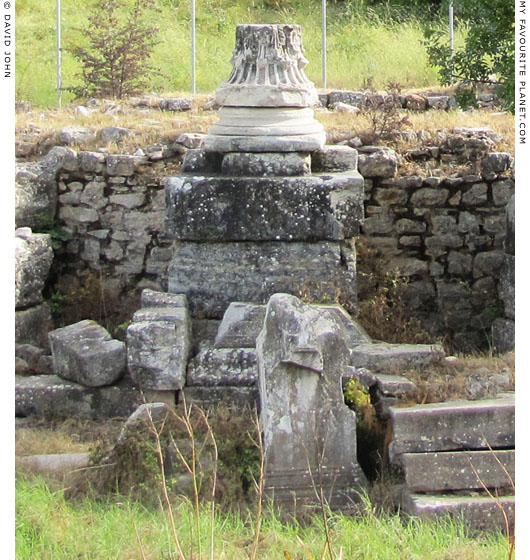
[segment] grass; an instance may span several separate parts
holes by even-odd
[[[83,559],[170,559],[178,557],[165,514],[159,508],[150,509],[125,498],[117,502],[99,503],[89,500],[70,502],[66,500],[62,491],[51,491],[42,478],[16,481],[16,559],[62,560]],[[331,514],[330,521],[332,543],[336,553],[341,550],[345,559],[393,560],[428,559],[491,560],[506,558],[506,538],[500,534],[472,538],[466,533],[463,523],[444,521],[425,523],[418,520],[402,521],[397,514],[377,516],[369,511],[361,517],[349,517]],[[322,523],[317,517],[303,525],[283,522],[268,510],[264,516],[256,558],[265,559],[277,558],[308,559],[322,557],[325,541]],[[236,560],[249,558],[253,535],[252,520],[236,513],[215,515],[214,552],[209,549],[209,513],[205,508],[200,517],[203,557]],[[178,536],[186,559],[197,559],[192,504],[182,501],[175,505],[173,510],[178,530]]]
[[[363,2],[351,3],[328,3],[328,21],[327,84],[329,88],[357,89],[369,84],[380,90],[389,82],[398,82],[404,87],[425,87],[437,82],[436,70],[428,65],[423,40],[421,20],[413,12],[393,11],[383,4],[377,11],[367,9]],[[318,87],[322,85],[321,18],[320,2],[296,0],[287,3],[268,0],[197,0],[197,88],[199,92],[213,92],[230,73],[230,59],[234,44],[235,26],[240,23],[296,23],[302,26],[306,55],[310,62],[306,70],[308,76]],[[55,0],[36,2],[29,0],[17,0],[15,24],[16,42],[16,99],[29,101],[36,106],[44,107],[57,105],[56,87]],[[157,0],[158,12],[148,17],[157,26],[159,43],[154,50],[152,63],[159,73],[151,79],[152,92],[191,91],[190,4],[173,0]],[[85,23],[91,5],[70,0],[62,0],[62,74],[64,87],[76,85],[80,66],[67,50],[81,41],[79,30]],[[63,103],[69,103],[73,97],[71,93],[63,92]],[[457,42],[461,34],[458,30]]]

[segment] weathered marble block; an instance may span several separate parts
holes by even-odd
[[[401,453],[414,453],[459,450],[469,450],[500,449],[514,448],[515,444],[514,428],[515,404],[513,397],[472,401],[458,400],[401,408],[391,407],[390,412],[392,427],[392,441],[389,447],[389,453],[391,460]]]
[[[400,456],[400,463],[405,475],[405,481],[410,491],[415,492],[435,492],[457,490],[481,490],[485,487],[490,489],[511,488],[511,482],[515,480],[515,450],[499,450],[487,451],[470,451],[423,453],[405,453]]]
[[[222,160],[221,172],[225,175],[236,177],[249,176],[253,177],[270,176],[293,176],[308,175],[311,171],[311,159],[309,154],[297,153],[227,153]]]
[[[130,373],[135,382],[143,389],[164,391],[179,389],[185,385],[187,363],[191,346],[191,321],[185,298],[174,294],[168,294],[150,291],[142,296],[142,301],[147,303],[148,307],[144,307],[136,312],[133,316],[133,321],[127,329],[127,360]]]
[[[166,190],[167,212],[166,229],[180,239],[195,241],[261,241],[284,240],[288,241],[339,240],[352,237],[358,234],[363,217],[363,179],[355,171],[343,174],[325,176],[264,178],[251,178],[188,176],[169,177],[164,180]]]
[[[341,335],[342,329],[329,310],[304,304],[295,297],[285,294],[274,294],[268,302],[264,326],[257,341],[261,414],[260,418],[266,463],[265,488],[266,495],[272,498],[276,506],[298,513],[319,505],[317,493],[321,492],[325,503],[333,509],[345,510],[352,509],[359,500],[359,492],[366,487],[366,481],[356,459],[356,415],[345,406],[342,390],[342,378],[349,356],[347,345]]]
[[[215,348],[202,351],[189,362],[187,373],[187,386],[252,386],[256,384],[258,374],[256,353],[254,349],[248,348]]]
[[[510,527],[513,530],[515,511],[515,496],[507,496],[496,498],[491,498],[487,496],[430,495],[416,494],[407,493],[402,501],[401,508],[404,513],[429,520],[450,516],[456,519],[464,519],[467,526],[474,531],[506,531],[506,517]]]
[[[121,378],[125,372],[126,362],[126,352],[124,343],[113,339],[106,330],[95,322],[90,320],[85,320],[48,333],[53,359],[55,373],[64,379],[71,380],[90,387],[98,387],[112,384]]]
[[[173,258],[168,270],[168,292],[187,294],[192,315],[220,319],[232,301],[244,301],[265,304],[272,294],[279,292],[303,295],[316,301],[335,301],[338,296],[354,304],[357,298],[355,251],[351,244],[338,242],[298,243],[271,242],[209,243],[182,242],[175,246]]]
[[[42,303],[42,292],[53,258],[53,253],[51,237],[46,234],[33,234],[30,228],[17,228],[15,232],[15,308],[18,309]]]
[[[43,418],[74,417],[92,418],[97,420],[118,417],[127,417],[142,403],[142,396],[139,390],[132,382],[130,378],[125,377],[112,386],[98,387],[88,387],[72,381],[67,381],[55,375],[40,375],[27,377],[15,377],[15,416],[20,417],[34,416]]]

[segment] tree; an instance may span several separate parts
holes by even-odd
[[[442,85],[448,85],[456,79],[473,85],[481,83],[501,85],[501,94],[507,107],[512,110],[514,106],[515,76],[514,71],[515,49],[515,12],[513,3],[506,0],[455,0],[454,5],[456,22],[468,25],[463,45],[452,53],[450,48],[445,30],[430,28],[425,31],[427,48],[430,63],[435,66],[439,66],[439,74]]]
[[[80,31],[87,39],[87,46],[76,46],[69,49],[75,58],[81,62],[83,68],[81,75],[83,85],[67,88],[80,97],[103,97],[118,98],[135,93],[147,87],[149,75],[155,71],[148,63],[153,49],[157,43],[156,36],[157,28],[146,24],[145,17],[147,11],[156,10],[153,0],[135,0],[131,3],[124,0],[97,0],[93,8],[93,12],[88,18],[88,26]]]

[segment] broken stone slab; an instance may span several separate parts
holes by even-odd
[[[151,428],[153,424],[156,425],[162,423],[173,411],[173,407],[169,406],[164,402],[148,402],[140,405],[127,419],[119,435],[116,443],[118,444],[125,440],[130,435],[139,431],[148,432]]]
[[[246,408],[255,409],[259,407],[259,391],[257,386],[211,386],[206,387],[196,386],[185,386],[179,393],[177,407],[180,407],[184,401],[188,407],[192,404],[206,410],[220,407],[237,410]]]
[[[250,243],[203,243],[181,242],[175,248],[172,261],[168,270],[168,292],[187,294],[192,316],[202,315],[207,318],[221,318],[230,304],[235,301],[243,301],[261,304],[266,303],[271,295],[278,292],[301,294],[315,301],[334,301],[338,294],[353,306],[357,298],[356,284],[355,251],[351,244],[330,242],[310,243],[294,242],[290,243],[274,242]]]
[[[169,177],[165,179],[167,215],[165,228],[179,239],[194,241],[262,241],[341,240],[358,234],[364,213],[363,204],[363,181],[359,174],[349,171],[347,174],[327,176],[242,178],[191,176]]]
[[[15,342],[21,344],[30,344],[37,347],[44,348],[49,348],[48,333],[53,327],[52,319],[50,310],[47,304],[43,304],[31,307],[24,310],[15,311]]]
[[[225,175],[238,177],[249,176],[255,177],[274,176],[297,176],[308,175],[311,171],[311,159],[309,154],[295,153],[228,153],[223,157],[221,171]]]
[[[351,357],[351,365],[358,367],[362,367],[379,372],[392,374],[401,371],[412,368],[419,368],[423,369],[435,363],[444,357],[445,354],[441,345],[411,344],[397,344],[379,342],[360,344],[352,348]]]
[[[34,234],[30,228],[23,227],[15,230],[15,308],[18,309],[40,304],[42,300],[42,293],[54,256],[51,238],[48,234]]]
[[[134,381],[144,390],[178,390],[185,384],[187,362],[191,346],[191,321],[185,296],[145,290],[142,294],[142,304],[146,303],[148,307],[143,307],[134,313],[131,324],[127,327],[127,360],[128,368]]]
[[[180,112],[184,111],[188,111],[192,109],[192,98],[168,98],[162,100],[159,105],[161,110],[166,111]]]
[[[46,473],[56,475],[61,475],[65,476],[75,470],[84,468],[88,466],[90,462],[90,453],[66,453],[62,454],[47,454],[23,456],[17,459],[22,466],[31,468],[32,471],[37,471],[40,473]]]
[[[403,497],[401,508],[404,513],[425,519],[432,520],[446,516],[450,516],[456,519],[464,520],[465,524],[473,531],[505,531],[506,525],[504,514],[506,514],[509,524],[513,530],[515,510],[515,496],[498,497],[494,499],[486,496],[454,496],[410,494]]]
[[[313,304],[314,307],[325,310],[333,315],[334,319],[343,330],[341,335],[346,342],[349,348],[365,343],[371,343],[371,338],[362,326],[339,304],[323,304]]]
[[[488,451],[471,451],[420,453],[404,453],[399,458],[400,465],[404,473],[406,485],[411,492],[432,493],[455,490],[480,490],[484,488],[492,489],[511,488],[515,479],[515,450],[500,450]]]
[[[389,447],[389,453],[392,463],[400,453],[417,453],[426,452],[463,450],[506,449],[515,448],[514,425],[515,400],[513,396],[505,398],[487,399],[476,401],[457,400],[440,403],[431,403],[404,408],[392,407],[390,413],[392,428],[392,441]]]
[[[113,339],[106,329],[91,320],[85,320],[75,324],[54,330],[48,334],[52,353],[55,373],[61,378],[79,383],[89,387],[98,387],[112,384],[119,380],[125,373],[126,361],[125,343]]]
[[[256,339],[263,326],[265,314],[265,305],[239,302],[232,302],[225,312],[217,333],[214,344],[215,348],[255,348],[256,344]]]
[[[336,145],[334,146],[325,146],[320,150],[311,154],[311,166],[313,173],[336,172],[353,171],[357,171],[358,157],[358,152],[353,148],[343,145]]]
[[[327,504],[333,509],[350,510],[359,500],[359,493],[366,488],[366,480],[356,458],[356,415],[343,403],[342,378],[349,356],[349,350],[341,335],[342,327],[330,310],[302,303],[298,298],[287,294],[273,294],[267,305],[264,327],[257,339],[257,347],[261,411],[260,416],[266,467],[265,480],[265,494],[274,499],[275,506],[295,513],[319,505],[314,490],[316,480]]]
[[[117,383],[111,386],[97,388],[87,387],[71,381],[67,381],[55,375],[41,375],[28,377],[15,377],[15,417],[56,418],[82,417],[99,420],[117,417],[128,417],[142,403],[142,395],[131,379],[126,377]]]
[[[189,362],[187,373],[187,387],[194,386],[252,386],[256,384],[258,373],[256,351],[251,348],[218,348],[203,350]]]

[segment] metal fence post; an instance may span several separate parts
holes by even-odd
[[[454,15],[453,0],[450,0],[449,5],[449,31],[450,53],[451,59],[450,57],[451,77],[451,85],[454,80],[453,72],[454,74],[453,67],[454,41]]]
[[[327,86],[327,0],[322,0],[322,86],[324,90]]]
[[[191,20],[192,26],[191,35],[192,67],[191,69],[192,73],[192,93],[195,94],[196,92],[196,19],[195,0],[191,0]]]
[[[57,78],[56,82],[58,106],[61,107],[62,103],[62,87],[61,56],[61,1],[57,0],[56,5],[56,66]]]

